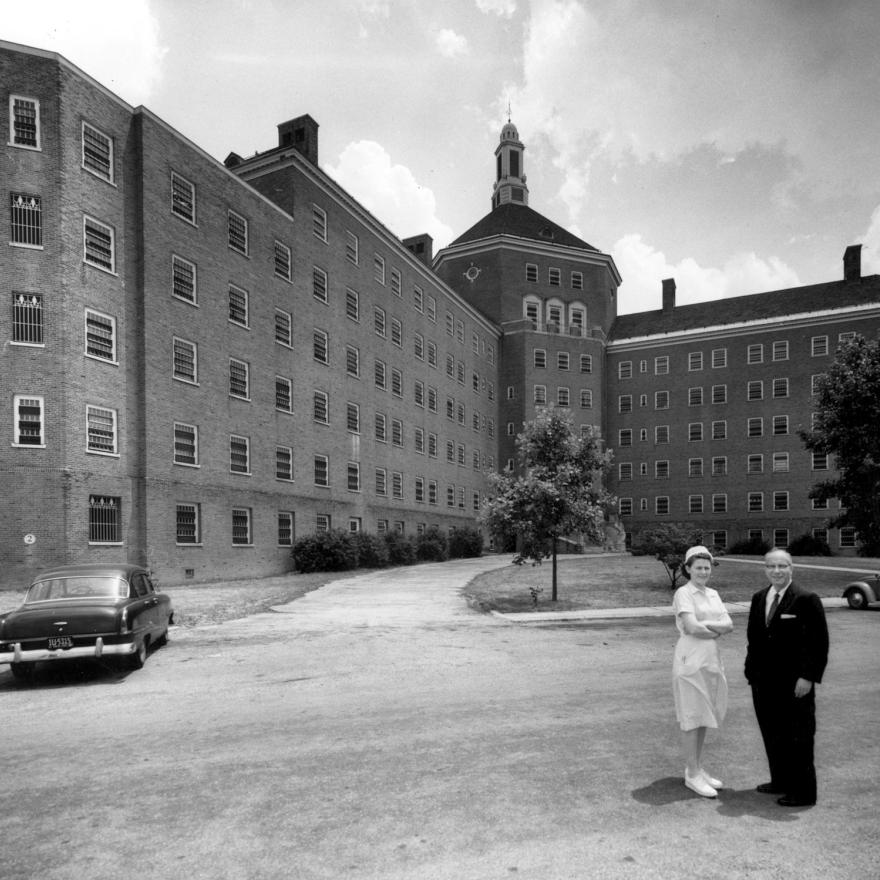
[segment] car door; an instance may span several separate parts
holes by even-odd
[[[154,618],[156,613],[156,604],[150,600],[156,597],[151,597],[148,584],[142,573],[137,572],[132,575],[130,582],[130,592],[131,600],[129,606],[129,617],[131,630],[137,634],[138,641],[142,638],[144,631],[152,633],[155,628]]]

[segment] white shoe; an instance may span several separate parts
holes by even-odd
[[[701,796],[707,798],[717,798],[717,792],[715,788],[708,784],[700,774],[695,777],[690,777],[685,770],[684,782],[685,786]]]
[[[717,789],[723,789],[724,786],[722,781],[709,775],[705,770],[701,769],[699,777],[711,787]]]

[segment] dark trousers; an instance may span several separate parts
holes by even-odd
[[[815,689],[801,699],[794,696],[794,683],[782,685],[755,683],[752,688],[753,701],[769,764],[772,784],[790,796],[814,803],[817,796],[817,785],[814,761],[815,713]]]

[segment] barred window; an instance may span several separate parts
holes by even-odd
[[[324,424],[329,424],[329,395],[325,392],[317,390],[313,392],[313,417],[314,421]]]
[[[229,383],[228,390],[230,396],[237,397],[243,399],[249,399],[249,367],[248,363],[234,358],[229,358]]]
[[[374,307],[374,329],[376,334],[382,337],[386,337],[386,313],[381,307]]]
[[[688,473],[689,477],[699,477],[703,476],[703,458],[690,458],[688,464]]]
[[[360,434],[360,414],[359,405],[348,401],[346,408],[346,425],[349,432],[356,434]]]
[[[328,514],[320,514],[316,514],[316,521],[315,529],[316,533],[323,533],[327,532],[331,529],[332,517]]]
[[[198,368],[197,347],[195,343],[175,337],[173,341],[173,378],[195,384],[198,382]]]
[[[346,232],[345,253],[346,259],[355,265],[358,265],[359,257],[359,240],[357,235],[347,230]]]
[[[763,454],[752,454],[747,457],[747,473],[751,474],[756,473],[762,473],[764,468],[763,461]]]
[[[117,454],[117,414],[115,410],[91,405],[87,405],[86,421],[87,425],[87,452],[112,455]]]
[[[386,364],[382,361],[377,359],[374,363],[374,385],[381,390],[385,390],[387,386],[386,383]]]
[[[44,341],[43,302],[42,294],[12,292],[12,342],[25,344],[42,345]]]
[[[827,335],[825,336],[816,336],[811,338],[811,356],[826,356],[829,352],[829,339]]]
[[[764,348],[763,344],[750,344],[747,349],[747,363],[750,364],[762,363],[764,360]]]
[[[193,304],[197,303],[197,270],[195,264],[176,255],[172,255],[172,295]]]
[[[668,409],[670,404],[670,393],[666,390],[655,392],[654,408],[658,410]]]
[[[374,256],[374,280],[381,284],[385,284],[385,259],[376,253]]]
[[[703,514],[703,495],[690,495],[688,499],[689,511],[690,514]]]
[[[293,546],[294,534],[294,512],[290,511],[278,511],[278,546]]]
[[[276,375],[275,380],[275,409],[285,412],[292,412],[293,408],[292,403],[292,384],[290,379]]]
[[[98,495],[90,495],[88,500],[89,506],[89,543],[121,543],[121,497]]]
[[[313,269],[312,290],[314,299],[326,304],[328,303],[328,275],[324,270],[314,265]]]
[[[403,432],[401,420],[394,418],[391,422],[392,429],[391,433],[393,446],[398,447],[403,447]]]
[[[193,224],[196,222],[196,197],[194,184],[172,171],[171,176],[171,207],[172,213]]]
[[[316,327],[313,332],[313,354],[314,360],[325,365],[329,364],[329,338],[327,332]]]
[[[727,438],[727,424],[726,420],[712,421],[712,440],[722,440]]]
[[[781,340],[772,342],[772,361],[788,360],[789,356],[789,344],[787,340]]]
[[[402,347],[402,339],[403,333],[402,324],[399,319],[392,317],[391,322],[391,331],[390,338],[392,343],[398,347]]]
[[[198,426],[182,423],[174,422],[174,463],[179,465],[192,466],[198,466]]]
[[[632,429],[620,429],[619,434],[618,445],[622,447],[632,446],[633,440],[633,434]]]
[[[317,454],[314,458],[314,483],[316,486],[329,487],[329,461],[327,456]]]
[[[623,462],[618,464],[618,479],[621,481],[630,481],[633,477],[633,467],[632,463],[625,463]]]
[[[773,398],[784,398],[789,396],[789,382],[787,378],[778,378],[773,379],[772,394]]]
[[[242,216],[231,210],[228,210],[228,244],[229,248],[243,255],[247,256],[248,252],[248,221]]]
[[[763,511],[764,503],[764,496],[763,492],[758,491],[754,492],[749,492],[747,496],[747,510],[750,512],[759,512]]]
[[[787,435],[789,432],[789,424],[787,415],[777,415],[773,417],[773,435]]]
[[[348,462],[347,467],[347,487],[348,491],[356,492],[360,492],[360,464],[357,462]]]
[[[327,228],[327,216],[325,211],[316,205],[313,205],[313,233],[315,237],[324,242],[328,241]]]
[[[712,350],[712,368],[723,368],[727,366],[727,348],[721,348]]]
[[[669,356],[660,356],[654,358],[654,369],[655,375],[669,374]]]
[[[288,281],[292,281],[292,258],[291,249],[286,245],[276,240],[274,243],[274,272],[275,276],[283,280]]]
[[[659,496],[655,498],[655,513],[658,515],[668,515],[670,512],[670,502],[668,496]]]
[[[249,474],[250,470],[249,453],[249,438],[244,436],[236,435],[230,435],[230,471],[234,473]]]
[[[593,392],[589,389],[580,389],[580,408],[592,408],[593,402]]]
[[[727,384],[712,385],[712,404],[725,404],[727,401]]]
[[[374,419],[374,436],[376,441],[381,442],[387,442],[386,421],[386,416],[381,413],[376,413]]]
[[[690,352],[688,355],[688,371],[698,371],[703,369],[703,352]]]
[[[99,130],[83,121],[82,126],[82,167],[103,179],[113,183],[113,142],[111,138]]]
[[[727,513],[727,497],[726,493],[712,494],[712,513]]]
[[[44,430],[44,400],[43,396],[15,395],[13,400],[15,416],[14,433],[14,446],[45,446]]]
[[[359,377],[359,348],[349,345],[346,348],[346,370],[347,374],[353,377]]]
[[[292,318],[290,313],[276,308],[275,313],[275,338],[276,342],[287,347],[292,347]]]
[[[717,456],[712,458],[712,476],[722,476],[727,474],[727,456]]]
[[[247,291],[233,285],[229,285],[228,292],[228,317],[229,321],[244,327],[248,327],[249,323],[249,296]]]
[[[403,477],[401,472],[392,472],[392,497],[395,499],[403,499]]]
[[[395,268],[392,268],[390,274],[390,287],[392,294],[400,298],[402,294],[401,285],[401,274],[399,270]]]
[[[291,447],[287,446],[276,446],[276,479],[283,481],[293,481],[294,477],[293,464],[293,451]]]
[[[346,317],[356,322],[359,322],[359,294],[355,291],[347,287],[346,292]]]
[[[587,354],[582,354],[580,357],[580,373],[592,373],[592,356]]]
[[[753,380],[748,382],[747,389],[747,400],[758,400],[763,399],[763,381],[759,380]]]
[[[231,513],[232,517],[232,545],[249,546],[252,544],[251,530],[251,508],[233,508]]]
[[[40,127],[39,104],[37,100],[20,96],[10,95],[10,145],[38,150],[41,148],[40,141]]]
[[[788,452],[774,452],[772,455],[772,472],[788,472],[790,468],[790,460]]]
[[[375,468],[375,494],[382,496],[387,496],[387,471],[383,468]]]
[[[10,244],[34,247],[42,247],[42,220],[41,199],[38,195],[19,193],[10,193]]]
[[[655,426],[655,443],[659,444],[664,443],[669,443],[670,441],[669,425]]]
[[[670,464],[668,460],[659,460],[655,462],[655,479],[668,479],[670,472]]]
[[[201,544],[200,519],[200,504],[178,503],[176,507],[176,541],[177,545],[186,544]]]

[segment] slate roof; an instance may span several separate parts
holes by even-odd
[[[452,246],[504,234],[537,241],[547,244],[554,244],[586,250],[599,253],[599,250],[527,206],[514,203],[505,203],[495,208],[473,226],[452,242]]]
[[[608,341],[620,341],[625,339],[674,333],[702,328],[764,320],[799,314],[872,304],[880,305],[880,275],[871,275],[852,282],[838,281],[678,306],[667,312],[662,309],[618,316],[612,326]]]

